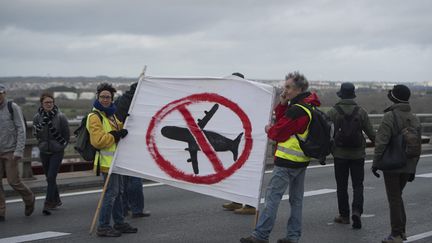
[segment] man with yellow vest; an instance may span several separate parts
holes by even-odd
[[[259,218],[255,229],[249,237],[239,239],[243,243],[267,243],[274,224],[276,219],[278,207],[284,193],[289,185],[289,200],[291,208],[291,213],[287,225],[287,235],[276,242],[280,243],[297,243],[301,237],[302,223],[302,212],[305,172],[311,158],[305,156],[299,145],[296,134],[302,138],[306,138],[308,134],[308,129],[311,119],[311,112],[301,104],[306,104],[319,107],[320,103],[316,94],[308,92],[308,81],[303,75],[297,72],[286,74],[284,89],[280,97],[280,101],[275,110],[275,123],[264,127],[269,138],[277,142],[277,148],[275,154],[273,174],[266,191],[265,203]]]
[[[114,114],[116,110],[113,100],[116,90],[111,84],[103,83],[97,86],[97,97],[93,104],[93,113],[89,113],[86,125],[90,136],[90,142],[95,148],[99,150],[96,154],[94,162],[95,170],[101,171],[105,181],[106,180],[117,145],[120,139],[124,138],[128,132]],[[103,237],[119,237],[123,233],[136,233],[137,229],[124,222],[122,199],[123,187],[123,176],[112,172],[105,192],[99,217],[99,224],[97,230],[97,235]],[[111,215],[115,223],[113,227],[110,226]],[[100,116],[94,113],[96,111]]]

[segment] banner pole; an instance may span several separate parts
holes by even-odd
[[[105,181],[103,189],[94,215],[90,229],[89,234],[90,236],[93,233],[96,222],[97,219],[100,211],[101,205],[102,207],[103,198],[104,198],[107,186],[110,179],[111,173],[109,173]]]
[[[263,162],[262,175],[259,188],[260,188],[258,201],[256,209],[256,212],[254,220],[254,228],[255,228],[259,218],[259,211],[261,201],[263,178],[265,174],[266,161],[267,155],[269,148],[269,139],[267,139],[267,148],[264,157]],[[273,111],[275,102],[275,96],[276,92],[275,91],[275,87],[273,87],[272,101],[269,114],[269,124],[271,124],[273,115]]]

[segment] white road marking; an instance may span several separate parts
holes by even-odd
[[[69,197],[79,195],[84,195],[98,193],[102,192],[102,189],[98,189],[96,190],[92,190],[79,192],[65,193],[59,195],[62,197]],[[150,183],[152,184],[147,184],[143,185],[143,188],[150,187],[160,186],[166,184],[160,183]],[[22,199],[14,199],[10,200],[7,200],[6,203],[13,203],[22,202]],[[40,200],[45,199],[45,196],[40,196],[36,197],[36,200]]]
[[[416,177],[431,178],[432,178],[432,173],[425,173],[427,174],[422,174],[416,175]]]
[[[304,197],[306,197],[318,195],[330,193],[336,192],[336,190],[334,189],[319,189],[321,190],[317,190],[304,192]],[[282,200],[287,200],[289,199],[289,195],[283,195]],[[264,203],[265,199],[266,198],[262,197],[260,203]]]
[[[432,231],[428,231],[430,232],[427,232],[419,234],[413,236],[407,237],[407,241],[403,241],[406,242],[412,242],[422,239],[432,236]]]
[[[373,214],[362,214],[361,217],[364,218],[368,218],[375,217],[375,215]]]
[[[66,235],[70,235],[70,233],[55,232],[51,231],[47,231],[45,232],[37,233],[24,235],[12,237],[4,238],[0,239],[0,243],[12,243],[23,242],[39,240],[51,238],[64,236]]]

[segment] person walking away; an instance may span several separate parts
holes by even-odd
[[[291,208],[290,216],[287,223],[287,235],[276,242],[281,243],[297,243],[301,237],[302,229],[302,213],[305,175],[306,169],[310,162],[310,158],[305,155],[301,149],[296,134],[303,140],[307,137],[312,116],[311,111],[301,104],[306,104],[310,106],[320,106],[320,102],[316,94],[308,92],[308,81],[303,75],[297,72],[286,74],[284,89],[280,97],[280,102],[275,108],[276,119],[274,124],[265,126],[265,130],[269,138],[277,142],[277,148],[275,154],[273,173],[266,191],[265,203],[258,220],[256,227],[250,236],[245,238],[240,239],[240,243],[267,243],[275,222],[279,205],[285,191],[289,186],[289,200]]]
[[[337,94],[340,99],[328,112],[327,114],[335,126],[335,130],[334,143],[332,149],[332,154],[334,158],[334,168],[337,187],[337,199],[339,212],[338,216],[334,218],[334,222],[342,224],[350,224],[350,212],[348,190],[348,179],[351,174],[353,192],[352,211],[353,229],[362,229],[361,216],[363,212],[363,205],[364,201],[363,190],[364,172],[366,141],[363,135],[363,130],[373,143],[375,137],[375,133],[369,119],[367,112],[354,101],[356,97],[354,84],[348,82],[342,84]]]
[[[375,148],[372,170],[375,176],[380,177],[377,171],[386,148],[389,144],[391,137],[400,134],[402,128],[411,127],[417,131],[420,138],[421,134],[420,120],[411,112],[409,101],[411,93],[408,87],[404,85],[396,85],[388,93],[388,98],[394,103],[384,111],[385,113],[376,135]],[[406,214],[402,196],[406,183],[414,181],[419,156],[408,158],[405,166],[399,169],[387,170],[383,171],[384,180],[390,212],[391,233],[381,242],[385,243],[402,243],[406,238]]]
[[[143,183],[142,178],[130,176],[123,176],[124,180],[124,191],[122,195],[123,207],[123,213],[126,217],[128,215],[130,210],[132,213],[131,218],[148,217],[151,215],[150,211],[144,211],[144,202]],[[115,112],[116,117],[123,123],[125,122],[137,86],[136,82],[131,85],[129,90],[115,100],[114,104],[115,104],[117,108]]]
[[[55,104],[54,97],[49,93],[43,93],[40,97],[40,106],[33,119],[33,133],[38,141],[38,146],[40,153],[40,157],[47,183],[46,196],[43,210],[43,214],[50,215],[52,210],[62,205],[60,198],[56,180],[64,155],[64,151],[69,142],[70,135],[69,126],[67,118],[59,109]]]
[[[118,142],[127,135],[128,131],[123,128],[123,123],[120,122],[115,115],[116,106],[113,103],[114,94],[116,90],[113,86],[107,83],[103,83],[98,85],[96,93],[97,97],[93,105],[93,112],[88,115],[86,126],[89,132],[90,138],[90,142],[97,150],[94,162],[94,169],[101,172],[105,180],[107,179],[109,170]],[[136,233],[138,229],[133,227],[124,221],[122,200],[123,186],[123,176],[118,174],[112,173],[110,176],[103,200],[99,216],[99,222],[96,234],[101,237],[119,237],[123,233]],[[111,217],[113,217],[114,223],[113,227],[110,226]]]
[[[20,180],[18,168],[18,161],[22,158],[26,140],[26,133],[23,115],[19,106],[6,98],[6,87],[2,84],[0,84],[0,222],[5,221],[6,211],[6,205],[4,192],[3,188],[2,179],[5,175],[10,186],[21,195],[25,205],[24,216],[29,216],[33,213],[35,205],[35,197],[32,191]]]

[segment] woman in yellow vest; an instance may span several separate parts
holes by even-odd
[[[315,106],[319,106],[320,102],[315,93],[307,92],[308,86],[308,82],[304,76],[297,72],[287,74],[285,81],[284,89],[280,97],[280,101],[275,110],[276,119],[274,124],[268,125],[264,128],[269,138],[277,142],[277,148],[275,155],[273,173],[266,191],[265,205],[259,218],[255,229],[249,237],[241,238],[239,242],[246,243],[267,243],[276,219],[279,204],[285,191],[289,186],[289,199],[291,211],[287,226],[287,233],[285,237],[276,241],[279,243],[297,243],[301,237],[302,227],[302,210],[304,187],[305,172],[311,158],[305,156],[295,135],[305,139],[308,134],[308,129],[311,119],[311,113],[303,104]]]
[[[116,110],[113,100],[116,89],[111,85],[107,83],[103,83],[97,86],[97,96],[93,106],[93,111],[97,112],[101,115],[102,119],[96,114],[92,113],[88,114],[87,126],[90,136],[90,142],[95,148],[100,150],[96,154],[94,162],[95,169],[101,171],[105,181],[106,180],[116,147],[118,142],[127,135],[128,131],[123,128],[123,124],[118,120],[114,114]],[[97,235],[103,237],[119,237],[123,233],[136,233],[137,229],[124,222],[124,218],[122,208],[123,176],[118,174],[112,173],[105,192],[99,217],[99,224],[97,230]],[[115,223],[113,227],[110,226],[111,215]]]

